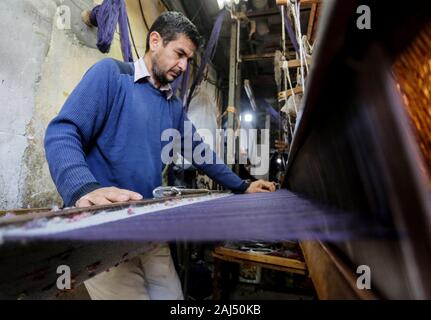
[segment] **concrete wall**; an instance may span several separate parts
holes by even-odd
[[[90,66],[104,57],[94,46],[95,30],[87,30],[80,18],[80,9],[102,2],[90,0],[0,0],[0,187],[0,210],[27,207],[39,207],[60,205],[61,201],[51,180],[45,159],[43,147],[44,132],[49,122],[58,112],[73,89]],[[139,8],[138,0],[127,0],[126,3],[133,32],[140,56],[144,53],[146,32]],[[142,0],[148,23],[151,24],[163,8],[157,0]],[[71,8],[71,29],[62,29],[58,19],[64,16],[64,8]],[[121,54],[118,35],[117,33],[109,56],[121,59]]]

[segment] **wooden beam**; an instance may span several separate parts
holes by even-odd
[[[304,262],[298,260],[275,256],[246,252],[230,249],[223,247],[215,247],[215,253],[217,254],[249,261],[257,262],[279,266],[297,269],[302,270],[306,270],[306,266]]]
[[[255,61],[266,60],[274,59],[275,57],[275,53],[265,53],[263,54],[257,54],[243,55],[242,57],[242,61],[245,62]],[[291,68],[297,68],[301,66],[301,61],[298,59],[288,60],[288,67]],[[312,60],[308,59],[307,60],[308,64],[310,64]]]
[[[301,67],[301,61],[297,59],[293,60],[289,60],[288,63],[288,68],[296,68]],[[311,64],[311,59],[307,59],[308,64]]]
[[[224,261],[236,263],[240,264],[243,263],[252,263],[257,266],[278,271],[287,272],[304,275],[308,274],[306,270],[305,270],[288,267],[281,266],[272,264],[258,262],[241,259],[234,257],[223,255],[221,254],[213,253],[213,257]]]
[[[291,89],[286,90],[288,91],[282,91],[278,93],[278,100],[281,101],[285,100],[294,94],[302,94],[303,92],[303,88],[298,86],[298,87],[293,88],[293,90]]]
[[[250,19],[265,17],[276,15],[280,15],[280,12],[278,8],[273,8],[271,9],[270,9],[258,11],[247,13],[247,17]]]
[[[256,61],[263,60],[274,59],[275,55],[275,53],[273,52],[271,53],[257,54],[243,55],[242,57],[242,61]]]
[[[323,300],[336,299],[348,299],[375,300],[379,297],[371,290],[359,290],[356,285],[357,277],[353,272],[339,257],[335,255],[333,251],[329,246],[318,241],[305,241],[300,243],[310,275],[319,298]]]
[[[94,214],[103,211],[109,211],[126,209],[132,206],[145,206],[155,204],[160,204],[175,199],[182,199],[202,196],[195,194],[191,194],[189,195],[184,195],[160,198],[146,199],[139,201],[122,202],[105,205],[101,205],[84,208],[70,208],[54,211],[49,208],[27,209],[21,209],[6,211],[12,214],[16,216],[14,216],[0,220],[0,227],[17,224],[16,225],[27,223],[35,219],[62,217],[72,216],[80,213],[87,212]],[[211,191],[211,193],[218,193],[221,191]],[[5,210],[0,213],[5,214]]]
[[[315,3],[313,4],[312,5],[309,20],[308,24],[307,37],[311,42],[314,26],[317,10],[318,4]]]

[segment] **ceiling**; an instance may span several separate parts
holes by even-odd
[[[240,53],[243,57],[248,55],[250,59],[243,59],[241,71],[243,79],[250,79],[255,95],[262,98],[275,98],[277,93],[274,77],[274,59],[273,55],[276,50],[281,50],[281,38],[282,24],[280,10],[274,0],[250,0],[239,5],[236,9],[245,12],[250,22],[254,20],[263,26],[269,32],[260,34],[256,32],[250,38],[251,23],[242,23]],[[208,40],[219,8],[216,0],[165,0],[170,6],[172,10],[182,10],[197,25],[202,35]],[[227,86],[229,75],[229,62],[231,19],[226,19],[221,34],[215,57],[213,63],[224,86]],[[301,0],[301,27],[303,34],[308,34],[312,41],[315,39],[316,23],[320,8],[320,0]],[[287,37],[286,46],[294,59],[294,53],[292,45]],[[266,54],[266,59],[258,59],[249,55]]]

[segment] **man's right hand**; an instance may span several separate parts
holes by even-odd
[[[94,205],[106,205],[118,202],[137,201],[142,200],[143,196],[138,193],[126,190],[113,187],[107,188],[101,188],[87,194],[78,200],[75,205],[76,207],[81,208],[90,207]]]

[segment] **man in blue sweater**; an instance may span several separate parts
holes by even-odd
[[[175,12],[168,12],[161,15],[155,22],[148,34],[146,56],[133,64],[122,63],[112,59],[105,59],[90,68],[68,99],[57,117],[49,124],[45,139],[45,150],[51,174],[58,190],[66,206],[84,207],[151,198],[153,190],[162,184],[162,172],[165,165],[161,158],[162,149],[168,144],[161,139],[162,132],[168,129],[178,130],[184,140],[187,117],[178,98],[174,96],[170,85],[187,67],[188,61],[192,59],[199,45],[199,34],[196,27],[182,14]],[[181,287],[166,244],[146,244],[146,253],[97,276],[85,283],[92,299],[182,299]],[[258,181],[248,184],[237,176],[225,165],[215,161],[216,155],[210,150],[205,150],[212,153],[213,162],[194,165],[225,187],[237,193],[247,193],[275,191],[275,185],[265,181]],[[192,149],[201,142],[194,140]]]

